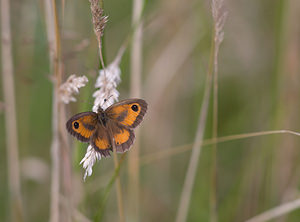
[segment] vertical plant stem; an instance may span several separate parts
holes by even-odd
[[[91,11],[93,19],[94,28],[94,32],[96,36],[98,43],[99,55],[101,64],[104,72],[105,80],[106,81],[107,81],[107,77],[106,73],[105,68],[102,51],[102,43],[101,38],[103,34],[104,28],[107,21],[107,17],[102,14],[104,14],[103,9],[103,0],[100,0],[100,4],[98,0],[90,0],[91,6]],[[125,222],[124,213],[122,196],[122,192],[120,179],[119,174],[116,178],[116,184],[117,194],[119,213],[120,218],[120,222]],[[113,147],[113,153],[114,159],[115,169],[117,169],[119,165],[116,150],[115,144],[113,138],[111,138],[112,143]],[[113,135],[112,132],[111,130],[111,135]]]
[[[2,68],[3,88],[5,108],[6,145],[7,154],[8,174],[8,180],[10,203],[10,214],[11,221],[23,221],[23,211],[21,191],[20,178],[19,165],[18,142],[16,115],[15,101],[14,80],[13,74],[14,74],[13,64],[12,49],[12,45],[10,23],[10,9],[9,0],[1,0],[1,21],[2,47]]]
[[[120,177],[118,174],[116,177],[116,188],[117,192],[118,206],[119,212],[120,222],[125,222],[124,211],[123,205],[122,190],[120,179]],[[115,144],[116,143],[112,142],[113,146],[113,154],[115,170],[117,173],[119,169],[119,163],[116,150]]]
[[[300,107],[299,98],[290,95],[299,95],[300,77],[299,79],[300,67],[299,62],[300,58],[300,54],[299,50],[300,46],[300,30],[298,22],[299,18],[300,1],[294,0],[290,0],[288,1],[279,1],[276,6],[278,11],[277,19],[276,40],[275,67],[276,85],[275,100],[276,120],[275,125],[278,127],[299,129],[299,111]],[[285,202],[286,200],[291,198],[291,191],[298,189],[299,164],[295,157],[299,155],[299,140],[291,137],[285,139],[281,139],[275,144],[274,156],[272,164],[272,183],[276,185],[276,189],[272,190],[272,196],[278,198],[281,202]],[[286,215],[281,217],[278,221],[285,221],[289,219],[288,215]],[[285,149],[281,149],[284,145]]]
[[[72,176],[71,155],[71,151],[65,128],[65,123],[67,122],[66,117],[66,106],[62,103],[61,102],[60,109],[60,115],[59,119],[60,119],[59,129],[61,141],[61,161],[60,159],[61,167],[62,181],[63,193],[66,200],[67,204],[63,205],[62,216],[63,216],[62,220],[65,222],[71,222],[72,220],[73,203],[72,194]]]
[[[61,220],[65,222],[71,222],[72,220],[73,205],[72,190],[72,172],[71,155],[72,157],[71,147],[68,138],[67,132],[65,126],[66,121],[67,123],[66,114],[66,108],[65,104],[61,103],[60,108],[60,117],[59,115],[60,122],[59,127],[59,131],[61,138],[61,146],[62,148],[60,153],[61,155],[61,160],[60,160],[62,171],[61,182],[63,189],[63,194],[66,199],[67,204],[63,205],[62,216]],[[65,7],[65,0],[61,0],[61,6],[62,10],[61,11],[60,36],[64,36],[63,29],[64,25]],[[63,66],[64,62],[62,57],[60,60],[60,65],[61,79],[63,79]],[[60,52],[60,55],[59,56],[64,52]]]
[[[103,0],[100,0],[100,4],[98,0],[90,0],[91,6],[91,11],[93,20],[94,30],[98,43],[99,55],[101,64],[104,72],[105,80],[103,80],[107,82],[107,75],[105,69],[102,51],[102,43],[101,38],[103,34],[104,28],[107,21],[107,17],[105,15],[104,17],[103,4]],[[122,193],[121,184],[119,174],[116,178],[116,184],[117,194],[119,213],[120,218],[120,222],[125,222],[123,206]],[[113,139],[114,138],[111,138],[113,149],[113,153],[114,159],[115,169],[117,169],[119,165],[116,150],[115,143]],[[112,132],[111,130],[111,135],[113,135]]]
[[[95,222],[100,221],[103,214],[104,209],[110,192],[113,185],[115,181],[119,175],[120,170],[121,166],[123,163],[127,153],[123,153],[121,156],[120,160],[118,161],[118,165],[116,169],[115,167],[114,173],[107,185],[104,191],[104,194],[102,204],[101,203],[100,208],[97,213],[94,220]]]
[[[59,220],[59,186],[60,182],[59,178],[60,174],[59,175],[60,165],[60,158],[59,154],[60,148],[60,144],[58,130],[58,109],[59,111],[58,104],[58,97],[57,92],[58,88],[55,83],[54,86],[53,98],[52,117],[52,131],[53,135],[52,136],[51,152],[52,166],[51,173],[51,177],[50,210],[50,222],[58,222]]]
[[[201,151],[202,142],[206,124],[208,109],[211,91],[212,83],[212,73],[214,53],[214,41],[212,41],[212,45],[211,52],[210,62],[206,78],[205,90],[204,97],[202,103],[197,129],[190,159],[189,164],[184,182],[183,189],[181,195],[178,209],[176,217],[176,222],[184,222],[186,221],[193,187],[197,169]]]
[[[131,53],[131,97],[141,97],[141,83],[142,61],[142,23],[140,20],[142,14],[143,6],[143,0],[134,0],[133,4],[132,27],[134,27],[132,42]],[[139,131],[136,131],[136,140],[134,145],[129,155],[128,169],[129,173],[128,196],[129,207],[128,212],[130,221],[135,222],[139,222],[139,176],[140,173],[139,168],[139,160],[140,146]]]
[[[59,132],[60,112],[59,91],[59,87],[61,83],[62,76],[61,72],[60,53],[60,37],[58,21],[58,17],[56,9],[56,4],[55,0],[47,0],[45,5],[47,26],[47,32],[49,44],[50,71],[53,72],[54,80],[53,92],[52,121],[52,133],[51,156],[52,161],[51,178],[50,207],[50,222],[58,222],[60,218],[59,215],[59,202],[60,168],[60,139]]]
[[[102,42],[101,35],[96,35],[97,37],[99,52],[99,56],[102,68],[104,71],[105,73],[105,67],[102,51]],[[99,0],[99,4],[101,9],[105,8],[104,7],[104,2],[103,0]]]
[[[213,34],[214,50],[213,57],[214,83],[213,92],[214,90],[213,103],[213,129],[212,136],[213,140],[216,140],[218,136],[218,57],[219,49],[220,45],[224,38],[224,34],[223,30],[227,15],[227,12],[224,11],[223,0],[212,0],[211,3],[212,10],[212,14],[214,25]],[[217,206],[217,143],[214,143],[212,149],[212,157],[211,180],[211,191],[210,200],[211,208],[210,221],[214,222],[218,221]]]
[[[214,39],[215,43],[214,52],[214,85],[213,89],[214,93],[213,100],[213,129],[212,138],[213,140],[217,140],[218,136],[218,62],[219,44],[214,32]],[[211,193],[210,197],[211,207],[211,221],[213,222],[218,221],[217,208],[217,143],[214,143],[212,147],[212,161],[211,182]]]
[[[210,220],[211,222],[215,222],[218,220],[217,217],[217,143],[216,143],[212,145],[212,163],[211,174],[210,199],[211,209]],[[218,125],[218,82],[217,61],[217,56],[216,51],[214,54],[214,73],[213,94],[213,115],[212,138],[215,139],[218,137],[218,131],[217,133]],[[217,47],[215,47],[215,51],[217,50]]]

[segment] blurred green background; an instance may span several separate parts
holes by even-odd
[[[202,99],[211,46],[212,20],[209,1],[152,0],[146,2],[144,13],[143,47],[142,97],[149,102],[149,110],[141,127],[140,215],[141,221],[174,221],[190,156],[190,150],[143,163],[143,157],[180,146],[191,146],[194,140]],[[219,136],[278,129],[287,129],[299,131],[300,25],[300,2],[296,0],[269,0],[235,1],[229,0],[225,2],[228,17],[225,26],[225,37],[220,49],[219,60],[219,119],[218,132]],[[51,136],[52,90],[44,6],[44,1],[11,1],[11,19],[15,81],[20,164],[23,201],[26,221],[48,221],[49,215],[51,162],[50,153]],[[299,176],[300,138],[291,135],[279,134],[233,141],[218,144],[217,161],[217,197],[219,221],[243,221],[284,202],[295,199],[299,196]],[[97,42],[93,31],[89,1],[65,1],[64,16],[60,0],[58,3],[62,41],[63,71],[65,78],[70,74],[85,75],[90,79],[88,85],[81,90],[76,102],[67,106],[69,118],[76,113],[91,110],[93,100],[92,95],[99,65]],[[94,166],[93,174],[84,183],[82,179],[84,171],[79,165],[87,146],[72,139],[72,168],[73,172],[72,193],[75,208],[88,218],[93,219],[99,208],[105,187],[113,173],[113,158],[103,159]],[[112,61],[121,45],[131,31],[132,1],[104,1],[104,10],[109,19],[104,36],[104,54],[107,65]],[[209,221],[210,214],[209,205],[211,157],[211,146],[205,146],[201,154],[187,221]],[[3,108],[0,112],[0,208],[0,221],[9,221],[9,202],[4,113]],[[130,98],[130,50],[127,49],[121,61],[122,81],[118,87],[121,99]],[[102,221],[118,221],[118,211],[115,190],[113,186],[106,204]],[[129,205],[127,201],[128,180],[127,158],[121,169],[121,180],[124,198],[125,214]],[[299,221],[300,209],[273,221]],[[209,109],[205,138],[212,138],[212,108]],[[0,79],[0,101],[3,101],[2,79]]]

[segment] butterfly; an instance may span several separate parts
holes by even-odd
[[[95,150],[101,153],[102,156],[110,156],[110,152],[113,148],[112,144],[114,143],[117,152],[122,153],[128,151],[133,143],[135,138],[135,135],[133,129],[137,127],[142,121],[147,109],[147,102],[141,99],[126,99],[110,106],[104,110],[100,107],[98,108],[97,112],[83,112],[75,115],[67,121],[66,126],[68,132],[82,142],[90,143]]]

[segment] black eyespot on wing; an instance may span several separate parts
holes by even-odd
[[[75,123],[73,124],[75,129],[78,129],[79,127],[79,123],[76,121],[77,122],[73,122]]]
[[[137,112],[139,109],[137,105],[132,105],[131,108],[133,111]]]

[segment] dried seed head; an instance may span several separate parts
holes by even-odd
[[[223,31],[225,23],[228,13],[224,8],[224,0],[212,0],[212,13],[214,21],[215,38],[214,40],[218,47],[218,45],[220,45],[223,40],[224,36],[224,31]]]
[[[94,26],[94,31],[97,37],[100,38],[103,34],[105,26],[108,20],[108,16],[105,16],[104,13],[103,9],[99,6],[98,0],[90,0],[91,6],[92,17],[92,21]]]
[[[86,76],[76,77],[75,73],[66,80],[66,82],[61,85],[59,89],[59,96],[62,102],[63,102],[66,104],[67,104],[72,101],[73,102],[77,101],[76,100],[76,98],[72,95],[78,94],[79,92],[79,88],[85,86],[88,81],[87,77]]]

